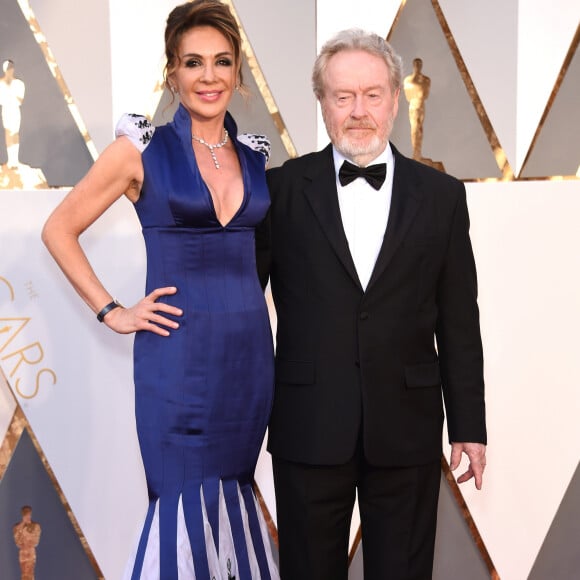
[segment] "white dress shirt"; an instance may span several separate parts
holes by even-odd
[[[380,250],[386,230],[390,208],[394,170],[394,158],[389,142],[384,151],[368,165],[386,163],[387,170],[385,181],[380,189],[376,190],[362,177],[357,178],[349,184],[343,187],[338,178],[338,174],[343,162],[346,158],[333,147],[333,153],[339,204],[343,226],[351,253],[362,288],[366,290]]]

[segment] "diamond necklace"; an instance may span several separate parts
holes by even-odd
[[[229,135],[228,136],[228,131],[224,128],[224,137],[222,141],[216,144],[212,144],[208,143],[203,139],[192,134],[192,139],[207,147],[210,151],[216,169],[220,169],[220,165],[215,154],[214,150],[223,147],[227,143]]]

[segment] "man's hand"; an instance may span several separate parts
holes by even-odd
[[[465,453],[469,459],[469,465],[468,470],[457,478],[457,483],[463,483],[475,477],[475,487],[481,491],[483,474],[486,464],[486,446],[480,443],[467,443],[452,443],[452,447],[450,461],[450,468],[452,472],[459,466],[462,458],[462,453]]]

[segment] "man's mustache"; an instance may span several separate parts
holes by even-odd
[[[364,122],[360,122],[362,123],[348,123],[344,125],[344,129],[348,130],[349,129],[376,129],[376,125],[372,123]]]

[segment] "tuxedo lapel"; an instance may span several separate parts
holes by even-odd
[[[422,200],[422,192],[417,181],[417,177],[412,170],[412,167],[408,160],[404,157],[391,144],[395,161],[395,168],[390,211],[385,235],[371,278],[367,287],[367,292],[384,272],[409,228]]]
[[[310,172],[305,172],[306,183],[304,189],[304,194],[323,231],[328,239],[334,251],[346,270],[358,287],[362,289],[348,245],[342,222],[336,186],[335,173],[331,144],[322,151],[315,155],[315,159]]]

